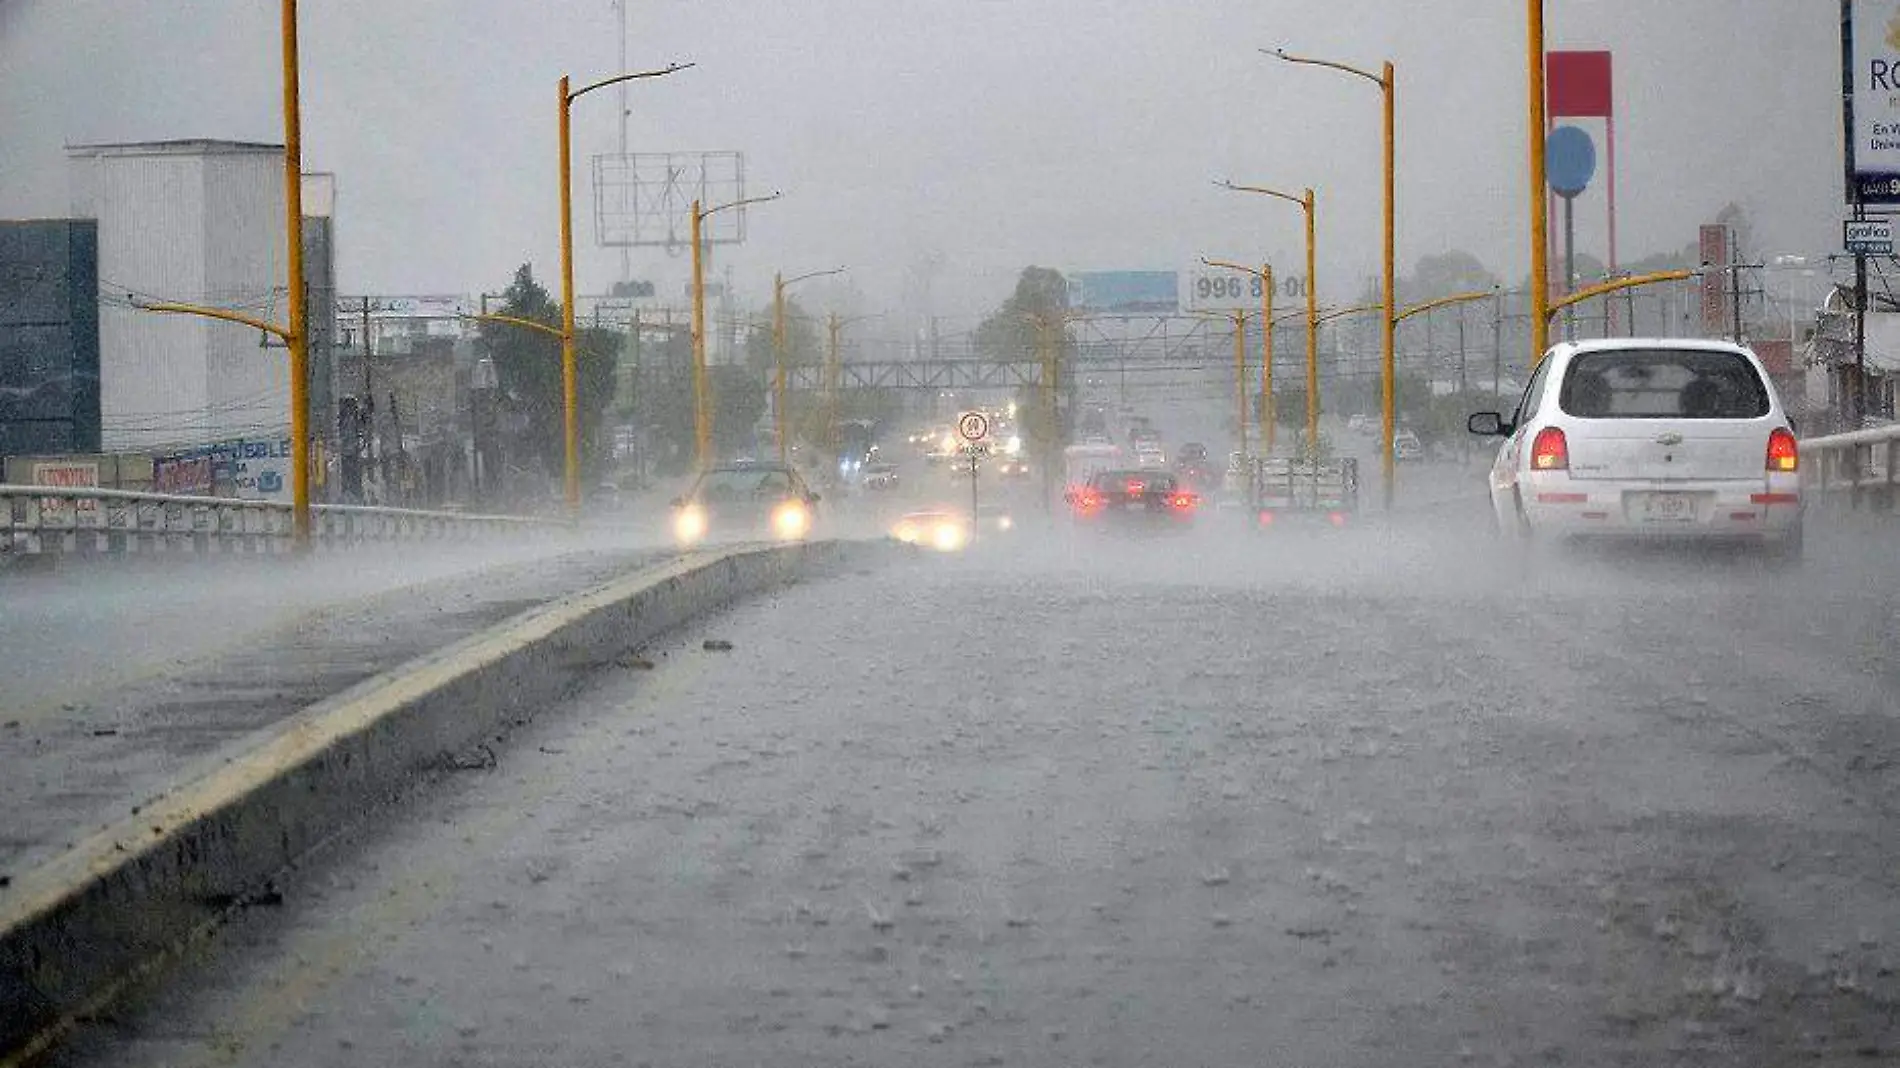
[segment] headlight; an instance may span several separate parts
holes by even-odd
[[[918,539],[920,533],[916,525],[908,520],[897,524],[892,531],[893,537],[906,544],[914,544]]]
[[[699,506],[686,506],[675,513],[673,524],[675,539],[683,544],[691,544],[704,538],[708,529],[707,515]]]
[[[809,531],[811,523],[811,514],[805,506],[794,502],[780,505],[772,514],[772,525],[775,535],[782,540],[794,540],[802,537]]]
[[[1011,516],[1004,515],[997,518],[997,526],[1000,531],[1007,531],[1013,529],[1013,520]]]
[[[1020,436],[1013,435],[1006,441],[1005,450],[1008,454],[1013,456],[1020,453],[1022,446],[1022,442]]]
[[[934,547],[939,551],[952,552],[959,550],[964,546],[967,536],[960,524],[945,522],[938,525],[934,530],[932,539]]]

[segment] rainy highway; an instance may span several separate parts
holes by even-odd
[[[1321,536],[1079,539],[1062,530],[986,540],[965,554],[874,557],[701,620],[594,676],[563,705],[515,732],[490,765],[455,772],[397,816],[297,873],[280,900],[250,908],[170,973],[77,1030],[56,1065],[1067,1065],[1870,1064],[1900,1056],[1900,678],[1886,654],[1900,621],[1891,549],[1817,526],[1806,569],[1779,571],[1748,557],[1633,551],[1514,555],[1468,509]]]

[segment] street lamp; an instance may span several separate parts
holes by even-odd
[[[559,184],[563,322],[561,335],[564,450],[564,495],[570,517],[578,517],[580,506],[579,435],[575,341],[575,297],[572,230],[570,109],[573,101],[595,90],[636,80],[664,77],[690,68],[695,65],[673,63],[662,69],[617,75],[571,90],[569,76],[563,75],[558,82],[558,124]]]
[[[1257,269],[1233,262],[1213,260],[1203,257],[1200,261],[1207,266],[1237,271],[1251,276],[1260,282],[1262,291],[1261,321],[1263,335],[1261,381],[1263,411],[1262,422],[1263,454],[1270,457],[1274,449],[1276,419],[1273,405],[1272,384],[1273,343],[1272,336],[1274,287],[1273,270],[1269,263]],[[1244,357],[1238,335],[1236,341],[1236,385],[1240,400],[1240,434],[1243,456],[1246,451],[1246,424],[1248,407],[1245,395]]]
[[[1227,179],[1215,183],[1226,189],[1264,195],[1292,203],[1302,208],[1305,220],[1307,324],[1307,448],[1317,456],[1319,415],[1317,338],[1318,334],[1318,317],[1316,275],[1316,196],[1311,188],[1304,189],[1299,195],[1259,186],[1238,185]]]
[[[297,0],[282,0],[280,14],[282,61],[282,104],[285,132],[284,153],[288,304],[287,326],[279,326],[228,310],[172,302],[137,305],[143,310],[162,313],[187,314],[251,326],[283,340],[289,355],[290,399],[290,457],[292,469],[292,550],[298,552],[308,551],[311,534],[310,487],[310,447],[308,427],[308,341],[304,268]]]
[[[695,464],[698,471],[705,472],[712,464],[712,413],[705,344],[703,254],[701,234],[703,220],[719,212],[752,204],[778,199],[782,194],[776,191],[766,196],[741,199],[703,209],[700,200],[696,199],[691,204],[690,237],[692,248],[692,314],[693,382],[695,426]]]
[[[786,354],[786,311],[785,291],[792,286],[807,280],[845,273],[846,267],[812,272],[786,279],[781,274],[775,274],[772,337],[775,367],[774,386],[774,423],[778,454],[781,464],[788,461]]]
[[[1294,56],[1282,50],[1262,51],[1292,64],[1322,67],[1360,77],[1381,87],[1383,101],[1383,301],[1382,342],[1382,473],[1384,501],[1387,510],[1392,509],[1396,480],[1394,441],[1396,430],[1396,292],[1395,97],[1396,89],[1394,64],[1386,61],[1379,75],[1342,63]]]
[[[841,335],[846,326],[883,317],[875,314],[845,318],[833,311],[827,318],[827,350],[824,371],[824,384],[829,444],[834,451],[842,444],[842,434],[838,398],[842,375],[841,356]]]
[[[1550,297],[1549,293],[1547,180],[1545,150],[1546,124],[1544,0],[1527,0],[1528,19],[1528,120],[1531,269],[1531,324],[1533,351],[1530,365],[1533,369],[1539,365],[1549,344]]]

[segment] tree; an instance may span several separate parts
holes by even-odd
[[[1023,271],[1012,294],[978,326],[973,337],[973,345],[980,354],[998,359],[1032,358],[1041,352],[1038,335],[1039,323],[1049,324],[1054,329],[1060,329],[1061,317],[1069,309],[1067,280],[1056,270],[1032,266]]]
[[[562,471],[565,461],[565,424],[561,374],[561,342],[555,335],[514,324],[483,321],[478,340],[496,368],[497,379],[510,408],[527,422],[519,447],[539,459],[544,472]],[[606,409],[612,400],[620,338],[615,331],[591,327],[576,332],[577,402],[584,465],[596,468],[604,451],[603,428]],[[533,277],[531,265],[519,266],[495,313],[560,329],[562,317],[561,307]]]
[[[796,301],[788,297],[786,301],[786,364],[788,368],[818,365],[823,361],[823,351],[816,320],[806,315]],[[773,309],[769,304],[759,316],[758,323],[747,336],[744,346],[745,361],[756,371],[771,374],[775,364],[772,330]]]
[[[636,404],[639,422],[651,429],[657,444],[656,465],[662,473],[677,474],[691,469],[695,459],[696,445],[695,410],[690,369],[690,338],[681,332],[666,344],[669,358],[664,365],[670,372],[650,377]],[[716,457],[751,455],[755,449],[755,428],[767,409],[767,394],[758,374],[745,365],[719,365],[708,368],[708,383],[713,395],[713,449]]]
[[[978,353],[994,359],[1020,360],[1042,358],[1045,338],[1057,346],[1056,359],[1061,379],[1057,389],[1058,406],[1073,378],[1075,347],[1068,333],[1066,315],[1069,309],[1067,280],[1056,270],[1033,266],[1024,269],[1012,294],[978,326],[972,340]],[[1058,424],[1051,424],[1041,389],[1019,399],[1020,420],[1028,439],[1048,455],[1057,443],[1067,439],[1069,428],[1058,413]]]
[[[1411,275],[1399,280],[1400,305],[1408,305],[1464,292],[1487,291],[1500,286],[1500,279],[1474,255],[1460,250],[1452,250],[1440,255],[1421,257]]]

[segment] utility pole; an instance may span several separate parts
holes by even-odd
[[[838,392],[841,373],[840,356],[840,336],[843,324],[840,316],[834,310],[827,319],[828,343],[825,370],[825,391],[829,442],[833,455],[829,458],[835,461],[842,444],[841,428],[839,424],[839,409]]]
[[[1868,398],[1866,365],[1866,312],[1868,301],[1867,256],[1858,252],[1855,256],[1855,382],[1849,426],[1845,429],[1858,429],[1866,415]]]
[[[362,300],[363,383],[361,411],[362,429],[363,471],[367,474],[379,455],[376,441],[375,404],[371,379],[371,359],[373,351],[371,336],[371,299],[367,295]]]
[[[1501,290],[1494,299],[1493,333],[1494,361],[1492,387],[1493,397],[1501,400],[1501,372],[1503,357],[1504,296]]]

